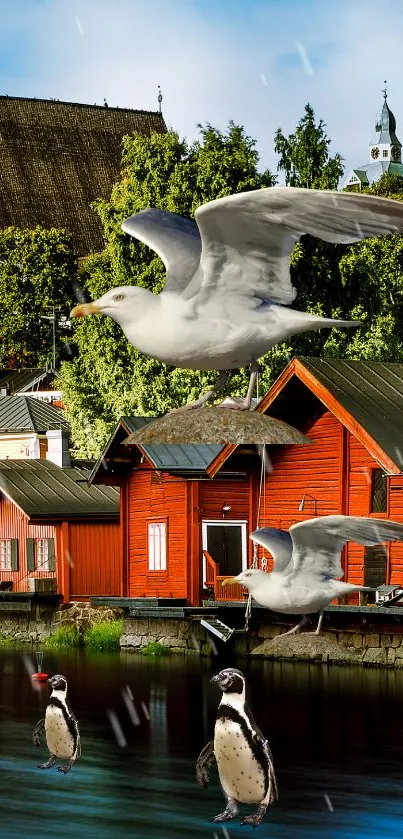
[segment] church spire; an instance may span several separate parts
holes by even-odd
[[[385,86],[382,91],[384,98],[383,105],[378,119],[375,126],[375,134],[370,145],[370,156],[373,161],[401,163],[401,144],[396,135],[396,121],[394,115],[388,106],[387,101],[387,81],[384,81]]]

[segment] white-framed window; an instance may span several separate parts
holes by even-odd
[[[36,570],[49,571],[49,544],[47,539],[37,539],[35,543],[36,561]]]
[[[166,535],[166,522],[148,522],[148,571],[166,571],[167,566]]]
[[[5,540],[0,540],[0,570],[12,570],[12,560],[11,539]]]

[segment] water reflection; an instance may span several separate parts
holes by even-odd
[[[403,812],[403,725],[402,720],[403,672],[299,665],[215,659],[211,662],[175,657],[155,661],[128,654],[45,653],[44,669],[49,673],[62,672],[68,679],[70,700],[81,726],[83,758],[65,778],[53,770],[41,771],[35,767],[46,754],[45,744],[38,750],[31,743],[31,730],[44,711],[50,690],[44,685],[35,690],[26,670],[22,653],[6,650],[0,652],[1,837],[49,837],[95,839],[138,837],[145,839],[203,837],[225,839],[223,829],[209,823],[208,818],[222,808],[222,796],[215,774],[208,790],[198,789],[193,775],[196,756],[211,735],[219,694],[209,680],[222,666],[236,663],[246,673],[251,688],[253,712],[271,744],[274,753],[281,798],[257,833],[234,822],[226,826],[230,839],[247,835],[270,835],[273,839],[330,837],[389,837],[391,833],[399,833]],[[106,712],[110,708],[118,718],[127,746],[119,746]],[[139,724],[134,724],[123,695],[128,686]]]

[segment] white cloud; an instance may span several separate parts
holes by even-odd
[[[197,136],[196,123],[208,121],[223,129],[230,119],[243,124],[250,135],[257,138],[263,164],[275,168],[276,158],[272,150],[274,132],[279,125],[286,133],[293,130],[308,100],[327,124],[333,151],[339,151],[346,159],[347,169],[366,161],[376,115],[381,107],[383,80],[388,79],[389,103],[398,121],[398,135],[403,142],[403,87],[400,82],[400,57],[403,28],[403,4],[398,0],[354,0],[304,0],[262,0],[245,3],[245,15],[231,13],[232,3],[208,12],[202,0],[79,0],[48,0],[40,2],[20,1],[1,13],[2,43],[14,44],[20,70],[12,75],[4,55],[0,62],[1,87],[4,93],[102,104],[104,96],[110,105],[149,109],[157,109],[158,84],[162,85],[163,111],[167,123],[188,138]],[[297,43],[302,47],[308,63],[304,62]]]

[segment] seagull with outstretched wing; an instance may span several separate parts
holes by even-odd
[[[294,634],[308,621],[307,615],[319,612],[319,620],[315,634],[319,634],[323,618],[323,610],[333,600],[356,591],[373,590],[365,586],[342,582],[341,551],[346,543],[350,541],[369,546],[392,541],[403,541],[403,524],[387,520],[341,515],[331,515],[311,519],[293,525],[288,532],[280,529],[267,527],[261,528],[250,534],[250,538],[271,553],[274,561],[273,569],[270,573],[254,568],[243,571],[238,575],[223,581],[222,585],[236,583],[246,587],[255,601],[273,611],[285,614],[299,614],[304,616],[299,624],[284,634]]]
[[[120,325],[129,342],[144,354],[179,368],[221,371],[220,379],[212,389],[183,408],[200,407],[226,384],[232,370],[251,365],[251,376],[246,399],[232,403],[234,408],[249,410],[258,371],[258,361],[271,347],[295,334],[323,328],[357,326],[357,322],[329,319],[289,308],[296,295],[290,276],[290,257],[295,243],[306,233],[328,242],[349,244],[370,236],[399,233],[403,231],[403,202],[361,194],[282,187],[272,187],[223,197],[201,206],[195,211],[195,222],[165,210],[147,209],[127,219],[122,225],[124,231],[146,244],[160,256],[166,266],[166,282],[162,293],[155,295],[146,289],[134,286],[115,287],[97,300],[77,305],[70,314],[73,318],[98,313],[110,316]]]

